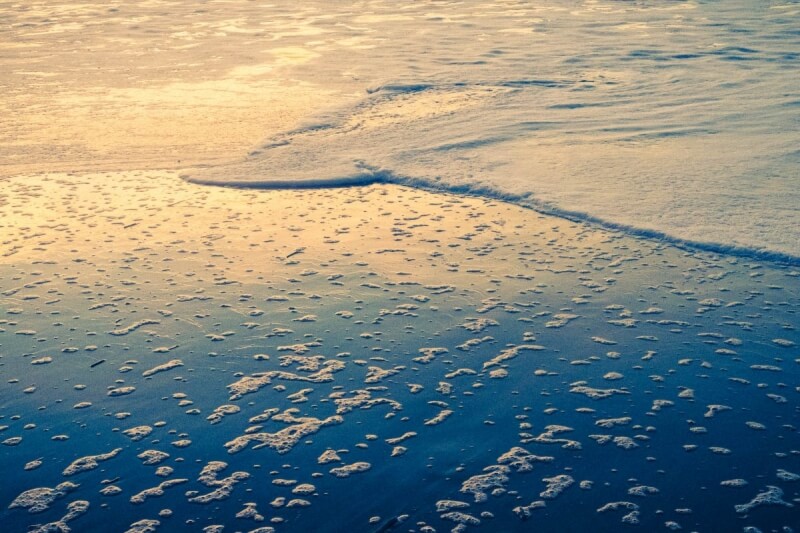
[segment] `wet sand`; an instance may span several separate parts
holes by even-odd
[[[427,192],[391,185],[300,191],[237,190],[190,185],[168,170],[87,174],[39,174],[5,178],[0,196],[0,371],[4,380],[0,417],[0,460],[8,480],[0,489],[3,529],[20,532],[36,524],[86,531],[371,531],[558,531],[619,530],[637,522],[641,530],[733,531],[753,526],[765,531],[796,526],[800,499],[800,449],[797,444],[800,278],[797,268],[690,251],[566,221],[498,201]]]
[[[702,242],[739,242],[741,226],[759,230],[768,243],[792,246],[792,166],[771,168],[756,192],[746,170],[777,153],[795,154],[790,109],[790,46],[792,6],[773,6],[768,16],[742,20],[734,4],[707,26],[703,6],[675,27],[671,13],[695,5],[614,5],[606,26],[593,23],[605,4],[486,5],[466,13],[460,4],[398,6],[380,2],[349,6],[211,2],[206,5],[163,0],[135,4],[32,2],[0,6],[8,25],[2,51],[0,150],[0,408],[0,531],[394,532],[471,531],[786,531],[800,523],[800,447],[798,442],[800,270],[795,266],[700,252],[567,220],[491,199],[427,192],[394,184],[311,190],[227,189],[186,183],[180,174],[250,181],[348,177],[388,148],[420,173],[385,167],[412,182],[433,173],[478,192],[489,174],[524,176],[508,190],[526,194],[533,175],[540,209],[555,198],[602,207],[599,215],[645,214],[639,221],[703,233]],[[492,110],[505,112],[535,133],[530,142],[506,144]],[[687,78],[683,98],[668,73],[697,63],[704,85]],[[770,136],[751,142],[739,119],[768,125]],[[703,121],[731,111],[733,137]],[[728,211],[713,208],[735,197],[730,177],[738,176],[744,200]],[[522,37],[493,41],[508,29],[548,45],[539,50]],[[667,84],[638,87],[664,65]],[[707,108],[692,104],[700,96],[728,103]],[[483,74],[509,60],[516,68]],[[747,165],[728,167],[733,154]],[[734,46],[745,37],[755,49]]]

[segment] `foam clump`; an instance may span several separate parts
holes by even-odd
[[[443,395],[448,396],[452,394],[454,388],[452,384],[441,380],[435,390]]]
[[[787,502],[782,499],[784,493],[781,488],[774,486],[767,486],[765,491],[757,494],[750,502],[743,504],[735,505],[736,512],[742,514],[747,513],[756,507],[765,506],[776,506],[795,507],[792,503]]]
[[[493,341],[495,337],[489,336],[485,336],[481,338],[477,338],[469,339],[461,344],[456,346],[456,348],[462,351],[469,351],[483,343]]]
[[[9,506],[9,509],[20,507],[28,509],[28,513],[37,513],[45,511],[55,500],[64,496],[69,492],[76,489],[80,485],[70,482],[63,482],[54,488],[44,487],[36,488],[28,490],[18,495]]]
[[[157,528],[160,524],[160,521],[152,519],[144,519],[136,522],[130,525],[128,530],[124,533],[156,533]]]
[[[718,404],[707,405],[707,410],[703,417],[708,418],[713,418],[717,413],[730,410],[732,409],[730,406]]]
[[[302,375],[285,371],[273,371],[257,373],[242,378],[228,386],[231,401],[239,399],[245,395],[253,393],[272,383],[273,379],[279,379],[291,381],[302,381],[314,383],[323,383],[333,381],[333,374],[345,368],[345,363],[337,360],[329,360],[320,365],[313,364],[318,360],[314,358],[293,358],[281,357],[283,367],[286,362],[290,363],[297,359],[303,360],[306,364],[297,370],[310,369],[318,366],[317,370],[307,375]]]
[[[772,342],[777,345],[786,348],[793,347],[797,344],[795,342],[787,339],[779,338],[774,338],[776,339],[772,339]]]
[[[609,389],[601,389],[590,387],[584,381],[571,384],[569,391],[578,394],[583,394],[590,398],[595,400],[608,398],[616,394],[631,394],[627,390],[611,388]]]
[[[103,454],[85,456],[74,461],[61,473],[66,476],[70,476],[85,471],[91,470],[99,466],[99,462],[108,460],[113,458],[121,452],[123,448],[116,448],[110,452]]]
[[[174,359],[163,364],[152,368],[143,372],[141,376],[147,377],[179,367],[184,366],[184,363],[178,359]]]
[[[624,501],[620,501],[616,502],[610,502],[597,509],[598,514],[611,511],[625,510],[630,511],[622,517],[621,522],[634,525],[639,523],[639,506],[635,503]]]
[[[562,474],[549,478],[544,478],[543,480],[547,485],[545,490],[540,493],[540,497],[547,499],[553,499],[560,495],[565,490],[574,483],[574,478],[566,474]]]
[[[194,503],[206,504],[218,500],[223,500],[228,498],[236,485],[241,481],[250,477],[249,472],[238,471],[223,479],[218,479],[218,474],[229,466],[227,463],[220,461],[211,461],[202,470],[198,478],[199,482],[208,487],[215,487],[212,492],[202,495],[191,497],[188,501]]]
[[[784,469],[777,469],[776,476],[781,480],[789,482],[800,481],[800,474],[793,473],[788,471]]]
[[[652,411],[657,412],[661,410],[665,407],[670,407],[674,405],[674,401],[662,399],[657,399],[653,401],[651,409]]]
[[[483,370],[486,370],[494,366],[498,366],[507,361],[516,358],[522,351],[540,351],[546,349],[542,346],[538,345],[530,345],[526,344],[524,345],[515,346],[501,351],[501,353],[483,364]]]
[[[307,495],[312,494],[316,491],[316,487],[314,485],[307,483],[302,483],[295,486],[292,490],[292,494],[303,495]]]
[[[478,333],[489,327],[493,327],[501,325],[496,320],[487,318],[467,318],[465,323],[461,324],[461,327],[469,331],[474,333]]]
[[[370,390],[355,390],[352,397],[345,397],[335,393],[330,397],[334,398],[334,402],[337,407],[336,414],[341,415],[348,413],[356,409],[362,409],[366,410],[378,405],[389,405],[393,411],[398,411],[402,410],[402,404],[390,398],[373,398]]]
[[[488,499],[488,492],[492,489],[504,487],[509,480],[508,474],[510,471],[510,467],[503,465],[493,465],[483,469],[486,473],[473,476],[463,482],[460,491],[463,493],[472,494],[476,503],[481,503]]]
[[[628,494],[630,495],[643,497],[650,494],[656,494],[660,491],[655,487],[643,485],[637,485],[639,486],[630,487],[628,490]]]
[[[137,459],[138,458],[142,460],[144,465],[156,465],[162,462],[170,456],[168,453],[162,451],[156,450],[146,450],[137,455]]]
[[[430,426],[437,425],[441,423],[454,413],[453,411],[448,409],[442,409],[437,415],[431,418],[424,421],[424,425]]]
[[[68,533],[72,530],[68,525],[69,522],[77,518],[88,511],[90,504],[88,501],[82,500],[75,500],[77,501],[70,502],[67,507],[67,514],[57,521],[30,529],[30,533],[53,533],[55,532]]]
[[[138,441],[148,436],[152,433],[153,429],[151,426],[143,425],[124,430],[122,433],[127,436],[133,441]]]
[[[543,444],[561,444],[561,448],[568,449],[578,450],[582,448],[581,442],[574,440],[555,436],[559,434],[573,431],[573,428],[560,425],[548,425],[540,435],[536,436],[525,433],[521,434],[521,442],[525,444],[533,442]]]
[[[345,478],[358,473],[364,472],[371,469],[371,464],[366,462],[358,462],[334,468],[333,467],[330,471],[331,474],[337,477],[341,478]]]
[[[513,511],[522,521],[529,519],[532,515],[534,510],[539,509],[546,507],[546,502],[542,500],[536,500],[525,506],[519,506],[514,508]]]
[[[631,437],[625,436],[614,436],[613,439],[614,444],[619,447],[625,449],[631,449],[636,448],[639,446]]]
[[[328,449],[319,456],[317,460],[318,464],[327,464],[333,462],[337,462],[341,461],[341,458],[336,451],[332,449]]]
[[[454,511],[440,514],[440,518],[447,520],[453,521],[460,525],[470,525],[477,526],[481,524],[480,519],[468,514],[462,512]]]
[[[570,322],[580,317],[580,315],[568,313],[559,313],[552,315],[552,320],[545,323],[545,327],[550,328],[560,328],[566,325]]]
[[[130,502],[134,504],[142,504],[149,498],[163,496],[166,489],[176,485],[188,482],[188,479],[177,478],[175,479],[167,480],[154,487],[146,489],[130,497]]]
[[[28,471],[33,470],[40,467],[43,463],[44,462],[40,459],[36,459],[28,462],[23,466],[24,470]]]
[[[720,482],[720,486],[731,487],[742,487],[748,485],[748,483],[746,480],[739,478],[736,479],[724,480]]]
[[[417,436],[417,432],[409,431],[398,437],[394,438],[389,438],[385,439],[385,443],[392,445],[398,444],[406,440]]]
[[[392,369],[384,369],[380,367],[376,366],[370,366],[367,370],[367,374],[364,381],[366,383],[379,383],[384,379],[400,372],[400,371],[406,367],[398,366]]]
[[[475,375],[478,373],[474,370],[469,368],[459,368],[452,372],[448,373],[444,376],[447,379],[453,379],[460,376],[467,375]]]
[[[142,327],[147,325],[160,324],[160,320],[150,319],[144,319],[135,322],[125,327],[110,331],[108,333],[114,336],[124,336]]]
[[[122,489],[115,485],[107,485],[100,490],[99,493],[104,496],[113,496],[121,493]]]
[[[115,388],[109,390],[107,394],[108,396],[115,397],[127,395],[132,393],[137,389],[133,386],[125,386],[121,387]]]
[[[638,510],[639,506],[635,503],[624,501],[617,502],[612,502],[608,503],[597,509],[597,512],[604,513],[602,512],[615,511],[620,509],[631,510]]]
[[[632,525],[636,525],[640,523],[639,515],[640,517],[640,511],[635,510],[625,515],[621,518],[621,522]]]
[[[532,454],[523,448],[519,447],[513,447],[507,452],[500,456],[497,461],[499,465],[507,465],[516,469],[516,472],[530,472],[533,468],[533,463],[538,462],[552,462],[555,457],[547,456],[539,456]]]
[[[445,354],[449,352],[448,348],[440,347],[425,347],[417,349],[419,350],[417,351],[423,355],[411,359],[415,362],[422,364],[427,364],[431,362],[439,355]]]
[[[211,424],[216,424],[222,421],[223,418],[228,415],[237,413],[241,411],[240,407],[235,405],[225,404],[227,405],[222,405],[215,408],[211,415],[208,416],[207,419]]]
[[[407,452],[407,448],[403,446],[396,446],[392,448],[391,457],[398,457],[405,454]]]
[[[618,417],[620,418],[603,419],[597,420],[595,423],[597,426],[605,428],[611,428],[615,426],[623,425],[627,425],[631,422],[632,418],[630,417]]]
[[[463,509],[468,507],[471,505],[468,503],[456,500],[440,500],[436,502],[436,511],[440,513],[446,512],[450,511],[454,509]]]
[[[316,433],[323,427],[343,423],[343,417],[336,415],[323,419],[319,419],[312,417],[295,417],[298,410],[293,408],[272,417],[273,420],[293,424],[275,433],[262,432],[242,435],[226,443],[225,446],[230,454],[237,453],[248,447],[251,442],[259,442],[253,449],[269,446],[281,454],[289,452],[301,439],[308,435]]]

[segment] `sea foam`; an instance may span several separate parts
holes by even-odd
[[[795,263],[800,262],[800,150],[800,94],[787,73],[797,65],[800,38],[791,25],[797,13],[792,6],[754,6],[746,1],[707,5],[688,2],[635,4],[592,2],[577,6],[559,0],[529,4],[437,5],[435,14],[427,4],[405,6],[402,17],[390,16],[398,7],[380,2],[371,4],[372,14],[333,10],[330,16],[341,24],[325,26],[326,45],[306,44],[318,56],[283,73],[342,94],[340,106],[310,111],[307,122],[270,137],[238,161],[189,171],[188,180],[199,184],[267,188],[351,186],[382,182],[496,197],[557,215],[707,250]],[[358,38],[360,47],[342,44]]]

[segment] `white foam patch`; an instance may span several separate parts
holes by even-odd
[[[722,11],[702,4],[683,6],[680,26],[675,26],[675,6],[645,4],[603,14],[605,32],[590,29],[596,16],[588,5],[569,10],[555,1],[522,6],[501,16],[477,5],[463,29],[431,27],[423,42],[414,36],[432,24],[422,8],[408,8],[402,18],[378,17],[369,21],[369,29],[384,39],[369,39],[368,55],[331,46],[291,71],[297,78],[337,80],[363,96],[336,108],[316,111],[305,124],[270,137],[238,162],[191,171],[187,179],[198,184],[267,188],[349,186],[389,182],[431,189],[492,196],[554,214],[708,250],[796,263],[800,260],[800,163],[799,96],[786,70],[785,37],[788,21],[779,11],[759,7],[758,17],[746,3]],[[464,17],[457,7],[442,7],[445,15]],[[348,25],[341,25],[339,38],[346,42]],[[652,31],[661,26],[675,27],[673,32]],[[748,32],[729,31],[744,24]],[[548,20],[544,26],[530,20]]]

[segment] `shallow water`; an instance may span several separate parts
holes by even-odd
[[[488,194],[578,219],[589,219],[659,237],[701,243],[705,248],[797,262],[800,252],[800,158],[800,100],[796,72],[800,59],[799,8],[795,2],[638,2],[545,0],[534,2],[361,2],[354,4],[323,2],[256,2],[155,0],[136,4],[30,2],[0,6],[0,14],[8,22],[2,41],[1,109],[8,118],[0,128],[0,147],[6,172],[85,169],[178,168],[203,163],[215,168],[188,171],[193,179],[215,183],[335,183],[347,177]]]
[[[220,167],[196,174],[198,179],[218,182],[332,180],[354,175],[379,176],[394,182],[495,195],[579,218],[589,218],[704,244],[718,251],[735,247],[800,256],[799,212],[800,158],[800,94],[793,73],[799,62],[798,5],[743,2],[447,2],[398,6],[371,1],[320,24],[326,43],[305,46],[321,55],[296,69],[296,75],[322,84],[352,76],[363,95],[351,104],[323,111],[305,126],[272,137],[241,164]]]
[[[678,525],[689,531],[778,530],[798,524],[800,453],[797,444],[800,278],[796,269],[678,249],[545,216],[508,204],[385,185],[326,191],[240,191],[189,185],[168,172],[56,175],[7,180],[1,213],[9,247],[0,266],[0,346],[3,402],[0,412],[0,459],[8,482],[0,486],[2,529],[14,532],[60,520],[70,502],[89,502],[88,510],[67,523],[75,531],[125,531],[139,520],[158,520],[158,531],[200,531],[212,524],[241,532],[269,526],[278,531],[402,531],[446,531],[477,519],[489,531],[580,531],[659,530]],[[37,514],[9,504],[30,489],[57,486],[66,481],[78,484]],[[75,459],[121,450],[83,472],[64,473]],[[227,483],[231,490],[206,504],[189,501]],[[148,449],[170,454],[160,464],[147,465],[137,456]],[[213,480],[200,481],[201,471],[218,460],[228,464]],[[500,474],[484,491],[471,490],[488,467]],[[340,479],[334,469],[362,463],[370,468]],[[168,480],[184,480],[144,499],[138,494]],[[236,516],[252,502],[264,521]],[[144,426],[152,432],[137,441],[123,432]],[[575,481],[561,491],[546,491],[554,479]],[[763,492],[765,504],[737,510]],[[229,412],[218,421],[211,415],[222,405]],[[99,493],[111,484],[121,491],[114,496]],[[321,459],[328,449],[339,453],[330,463]],[[177,359],[183,366],[151,370]],[[599,511],[614,502],[625,502],[616,510]],[[539,503],[523,521],[525,505]],[[295,441],[283,430],[301,431]],[[131,386],[130,394],[108,393]]]
[[[594,2],[361,2],[356,4],[154,0],[132,4],[33,2],[1,5],[0,122],[0,456],[0,529],[11,531],[344,531],[618,531],[622,530],[789,531],[800,523],[799,375],[798,119],[796,3]],[[167,167],[199,183],[253,188],[240,191],[187,183]],[[314,190],[270,191],[254,189],[300,186]]]

